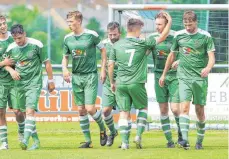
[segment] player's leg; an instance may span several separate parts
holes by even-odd
[[[92,117],[95,120],[99,127],[100,131],[100,144],[101,146],[105,146],[107,141],[106,129],[105,128],[104,122],[102,118],[102,114],[101,111],[96,109],[95,104],[97,96],[98,84],[98,74],[96,73],[91,73],[84,76],[84,80],[85,86],[84,90],[85,96],[85,107],[87,111]]]
[[[129,149],[129,132],[130,130],[128,124],[129,113],[131,109],[131,107],[132,101],[128,91],[128,86],[126,85],[117,85],[116,91],[115,93],[116,97],[117,105],[119,109],[120,113],[119,121],[118,122],[120,134],[122,140],[121,149],[125,150],[128,149]]]
[[[208,85],[207,80],[200,80],[202,81],[197,81],[192,85],[194,85],[193,92],[194,92],[193,99],[193,104],[195,104],[195,108],[198,121],[196,122],[197,132],[197,139],[195,147],[198,150],[203,149],[202,143],[204,139],[205,131],[205,113],[204,109],[206,104],[207,90]]]
[[[80,76],[76,75],[73,74],[72,79],[72,87],[74,99],[75,104],[78,106],[79,116],[79,118],[80,126],[85,138],[85,142],[82,142],[82,145],[78,148],[91,148],[93,147],[92,144],[90,130],[90,124],[88,116],[88,113],[85,107],[85,106],[84,87],[82,79]]]
[[[0,85],[0,142],[2,143],[0,147],[0,150],[7,150],[8,148],[8,144],[7,131],[6,114],[6,109],[8,97],[9,91],[9,86],[4,85]]]
[[[116,129],[115,129],[113,117],[112,112],[113,108],[117,107],[116,106],[116,102],[114,93],[111,91],[110,87],[106,82],[103,87],[102,105],[103,109],[103,115],[105,124],[106,124],[110,131],[110,135],[108,137],[106,145],[109,146],[113,145],[114,139],[118,134]]]
[[[169,112],[168,105],[169,94],[168,83],[167,79],[166,79],[165,84],[165,86],[164,87],[160,87],[159,83],[159,79],[161,76],[161,74],[155,73],[155,81],[154,85],[156,97],[157,102],[159,103],[160,113],[160,120],[165,137],[167,141],[167,146],[168,148],[172,148],[175,147],[172,137],[172,135],[170,125],[170,121],[168,113]],[[167,78],[168,76],[167,74],[166,78]]]
[[[173,114],[174,115],[178,130],[178,139],[177,143],[180,143],[178,142],[182,141],[182,134],[180,128],[179,120],[180,112],[180,104],[179,91],[179,87],[178,78],[177,80],[176,75],[170,75],[169,78],[170,78],[168,83],[169,97],[170,107]]]
[[[18,92],[16,87],[11,87],[10,92],[8,103],[9,106],[13,111],[15,115],[17,123],[18,123],[18,138],[21,143],[24,137],[24,133],[25,121],[25,106],[22,107],[24,108],[20,108],[18,103],[17,100],[18,100],[17,98]]]
[[[20,145],[23,150],[27,150],[27,149],[29,142],[30,137],[35,133],[36,135],[36,139],[33,144],[31,148],[28,150],[32,150],[39,149],[40,147],[40,139],[39,141],[38,135],[36,131],[36,123],[35,112],[37,111],[37,107],[39,99],[42,86],[41,84],[37,84],[37,85],[28,86],[25,88],[18,89],[21,90],[17,92],[21,93],[17,95],[18,99],[19,106],[23,106],[24,102],[25,103],[26,109],[25,130],[24,128],[24,138]],[[23,95],[24,94],[26,95]]]
[[[178,143],[180,147],[182,147],[187,150],[188,149],[190,148],[188,137],[189,126],[190,122],[189,114],[190,106],[190,102],[192,98],[192,82],[188,80],[179,79],[179,93],[181,105],[181,110],[179,119],[180,127],[182,135],[183,141],[179,143]]]
[[[137,148],[140,149],[142,148],[142,135],[145,129],[146,124],[147,120],[148,100],[146,91],[144,83],[139,83],[137,84],[132,84],[128,86],[131,98],[133,102],[134,107],[139,110],[137,117],[137,133],[134,141],[136,145]]]

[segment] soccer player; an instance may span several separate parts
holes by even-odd
[[[100,79],[104,84],[106,76],[106,69],[105,71],[106,63],[106,51],[104,45],[100,40],[99,35],[94,31],[82,28],[82,24],[83,16],[81,12],[77,11],[67,13],[67,22],[72,32],[64,37],[64,54],[62,62],[63,70],[63,77],[66,82],[70,83],[70,73],[67,68],[68,64],[68,58],[70,54],[72,57],[72,84],[75,103],[78,107],[79,113],[80,126],[82,130],[85,137],[86,142],[83,142],[79,148],[93,148],[92,144],[89,126],[89,122],[88,113],[89,113],[99,126],[100,130],[100,142],[101,146],[106,145],[107,139],[106,131],[102,117],[101,111],[97,111],[95,107],[95,103],[97,95],[98,83],[98,78],[96,58],[96,47],[100,49],[102,60]]]
[[[202,143],[204,138],[205,130],[205,117],[204,108],[206,104],[208,81],[207,77],[215,62],[215,58],[214,53],[215,49],[214,45],[213,40],[210,34],[206,31],[199,29],[197,25],[197,16],[194,11],[186,11],[183,15],[183,21],[185,29],[177,32],[174,37],[173,44],[171,48],[171,52],[168,57],[163,73],[159,81],[160,85],[164,86],[166,75],[172,64],[175,58],[175,52],[179,50],[179,55],[180,61],[178,66],[177,75],[179,83],[179,93],[181,105],[181,112],[179,120],[183,141],[178,144],[185,149],[189,149],[190,147],[188,137],[189,126],[190,120],[189,116],[190,102],[192,101],[195,106],[196,113],[198,120],[196,123],[197,131],[197,139],[195,147],[198,150],[203,148]]]
[[[110,131],[111,132],[109,136],[108,135],[107,144],[105,145],[109,146],[113,145],[114,139],[118,134],[116,128],[115,130],[114,124],[113,117],[111,113],[112,111],[112,109],[116,109],[117,102],[116,101],[115,97],[115,93],[111,90],[109,77],[107,76],[106,80],[103,86],[103,93],[102,100],[103,112],[104,120]],[[112,49],[113,44],[119,40],[121,35],[121,30],[120,25],[118,22],[112,21],[114,22],[110,22],[107,26],[108,36],[108,38],[103,41],[104,44],[106,48],[107,57],[109,58],[111,47]],[[129,114],[128,123],[129,133],[130,135],[130,130],[132,126],[131,123],[131,118]],[[117,66],[116,65],[114,72],[114,78],[115,78],[117,74],[116,75],[117,70]],[[106,71],[108,71],[107,68]]]
[[[134,18],[130,18],[127,23],[127,34],[126,38],[118,41],[114,44],[109,57],[109,67],[108,69],[109,73],[109,77],[112,91],[115,91],[117,104],[120,111],[119,125],[120,133],[122,138],[122,142],[121,149],[125,150],[129,148],[129,139],[128,130],[129,132],[128,123],[128,116],[132,103],[135,109],[140,109],[137,118],[137,134],[134,141],[138,149],[142,149],[141,141],[141,137],[146,125],[147,115],[147,108],[148,102],[147,95],[145,87],[145,83],[147,79],[147,55],[149,54],[148,50],[152,49],[156,44],[161,42],[167,38],[171,24],[171,17],[166,13],[164,13],[168,21],[166,26],[161,35],[157,38],[152,37],[146,40],[140,39],[141,30],[144,24],[140,19]],[[113,74],[115,63],[116,61],[118,68],[116,82],[116,84],[114,80]]]
[[[14,82],[12,78],[8,72],[3,68],[6,66],[10,66],[14,65],[14,61],[7,56],[5,52],[6,52],[8,45],[13,42],[13,39],[11,35],[7,30],[8,30],[7,22],[6,21],[6,17],[2,15],[0,15],[0,84],[0,93],[1,91],[0,100],[0,139],[2,143],[0,150],[3,150],[8,149],[7,132],[6,116],[5,118],[6,113],[7,101],[10,108],[12,108],[16,116],[16,120],[18,124],[18,131],[19,139],[21,142],[23,138],[24,128],[24,116],[25,108],[19,108],[16,101],[16,90],[14,86]]]
[[[168,140],[167,147],[170,148],[174,148],[175,146],[174,142],[172,138],[172,135],[170,127],[170,120],[168,114],[169,110],[168,107],[168,101],[170,104],[170,108],[173,113],[175,117],[175,119],[178,129],[178,142],[182,141],[182,137],[179,124],[179,117],[180,111],[178,81],[177,77],[176,76],[176,70],[174,69],[170,69],[166,77],[165,82],[165,86],[160,88],[159,83],[159,78],[160,78],[164,68],[167,57],[170,52],[170,49],[172,45],[172,42],[175,31],[170,30],[169,35],[166,39],[166,40],[161,43],[157,45],[152,49],[154,64],[155,83],[154,88],[155,86],[156,99],[159,104],[160,110],[160,116],[161,114],[160,120],[162,125],[162,129],[166,138],[167,142]],[[155,20],[155,21],[157,32],[149,36],[155,37],[159,37],[162,32],[167,24],[167,20],[165,16],[161,12],[156,15]]]
[[[24,134],[24,138],[20,145],[23,150],[26,150],[28,146],[30,136],[33,135],[34,144],[32,146],[29,150],[39,149],[40,143],[36,130],[35,110],[37,112],[37,106],[41,91],[42,87],[42,64],[44,62],[48,78],[48,88],[50,93],[55,89],[55,85],[53,80],[52,67],[50,62],[47,56],[47,54],[42,51],[43,45],[41,42],[35,39],[26,37],[26,34],[24,30],[22,25],[16,24],[11,27],[11,35],[13,36],[14,42],[9,45],[7,49],[6,54],[10,56],[15,62],[15,70],[8,67],[7,68],[15,82],[15,84],[17,91],[18,107],[26,106],[26,114]]]

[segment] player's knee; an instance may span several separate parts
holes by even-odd
[[[1,110],[0,110],[0,118],[4,118],[5,116],[5,111]]]
[[[16,115],[20,114],[20,110],[18,109],[13,109],[14,114]]]
[[[111,110],[108,108],[103,108],[103,113],[104,117],[106,117],[110,115],[111,114]]]

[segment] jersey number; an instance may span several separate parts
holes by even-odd
[[[132,64],[133,56],[134,58],[135,49],[129,49],[124,51],[126,52],[124,53],[130,53],[131,54],[130,57],[128,64],[128,66],[131,66]]]

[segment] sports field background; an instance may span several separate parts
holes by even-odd
[[[146,131],[143,136],[143,144],[144,148],[140,150],[135,148],[135,146],[132,142],[134,138],[136,130],[132,129],[130,141],[131,141],[129,150],[122,150],[117,148],[121,142],[121,138],[119,134],[115,140],[115,144],[111,147],[101,147],[99,144],[99,130],[96,124],[92,123],[91,127],[92,139],[94,148],[90,149],[79,149],[77,148],[84,139],[83,135],[80,130],[79,122],[38,122],[37,127],[39,135],[41,142],[41,149],[34,151],[25,151],[21,150],[19,146],[19,142],[17,138],[17,124],[13,122],[8,123],[8,127],[9,150],[0,152],[0,159],[74,159],[143,159],[228,159],[228,131],[216,130],[210,130],[206,131],[205,139],[203,144],[204,146],[204,150],[195,150],[194,148],[196,137],[196,131],[191,129],[190,134],[190,142],[191,148],[190,150],[186,150],[178,148],[169,149],[165,147],[166,141],[161,130],[156,130]],[[177,134],[175,131],[172,131],[174,140],[176,140]]]

